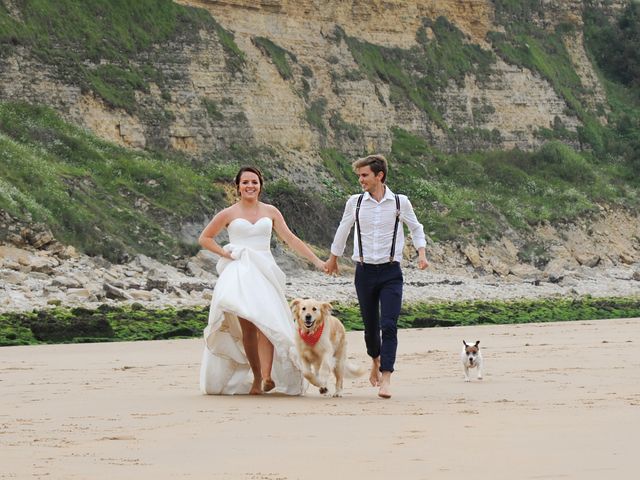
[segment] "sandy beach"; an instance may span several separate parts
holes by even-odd
[[[346,381],[344,399],[322,397],[312,388],[302,397],[226,397],[201,395],[198,390],[198,371],[202,344],[200,339],[127,343],[5,347],[0,350],[0,410],[1,478],[102,479],[127,478],[270,479],[363,478],[455,479],[626,478],[638,468],[636,436],[640,424],[640,358],[638,353],[640,319],[401,330],[397,370],[393,378],[394,398],[380,400],[364,378]],[[486,378],[464,383],[459,357],[462,340],[482,340]],[[360,331],[348,333],[350,356],[355,363],[367,364]]]

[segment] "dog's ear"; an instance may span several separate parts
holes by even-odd
[[[465,347],[469,346],[467,345],[465,340],[463,340],[463,344]]]
[[[476,340],[475,347],[478,347],[480,342],[479,339],[477,342]]]
[[[301,298],[295,298],[297,299],[293,299],[290,303],[290,308],[293,309],[297,309],[297,307],[302,300]]]
[[[325,316],[327,316],[331,313],[332,309],[332,305],[330,303],[326,302],[324,303],[322,303],[321,308],[322,311]]]

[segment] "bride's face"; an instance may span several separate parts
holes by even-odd
[[[258,198],[261,189],[259,177],[255,173],[251,172],[243,172],[240,178],[238,187],[241,198],[247,199],[251,199]]]

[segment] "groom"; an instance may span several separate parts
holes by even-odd
[[[403,278],[400,265],[404,243],[403,225],[399,225],[400,221],[407,225],[411,233],[414,245],[418,252],[418,268],[425,269],[428,265],[425,254],[426,243],[422,225],[418,222],[411,203],[405,195],[394,194],[385,184],[387,175],[387,160],[381,155],[371,155],[353,162],[352,167],[357,174],[363,193],[351,196],[346,203],[344,213],[331,246],[331,254],[326,263],[326,273],[338,273],[337,257],[343,254],[347,239],[354,224],[356,228],[352,260],[356,261],[355,285],[365,329],[365,341],[368,355],[372,358],[370,381],[372,385],[379,387],[378,395],[382,398],[391,398],[390,379],[394,368],[397,346],[397,320],[401,309]]]

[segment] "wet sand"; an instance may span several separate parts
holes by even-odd
[[[344,398],[321,397],[313,386],[304,397],[225,397],[201,395],[197,389],[201,343],[200,339],[106,344],[60,345],[0,348],[0,478],[97,479],[322,479],[326,478],[489,479],[615,479],[633,476],[638,466],[636,437],[640,427],[640,319],[629,319],[519,325],[403,330],[400,334],[397,368],[392,381],[394,396],[389,400],[379,399],[365,377],[346,381]],[[459,356],[463,339],[482,342],[485,367],[484,380],[464,383]],[[361,332],[348,333],[350,358],[356,363],[367,364]]]

